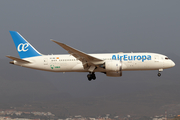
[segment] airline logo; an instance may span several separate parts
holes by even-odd
[[[124,56],[116,55],[112,55],[112,59],[114,60],[118,60],[123,61],[121,60],[126,61],[130,61],[139,60],[140,62],[140,59],[143,63],[145,60],[151,60],[151,55],[122,55]]]
[[[51,69],[55,69],[56,67],[56,69],[61,67],[59,66],[50,65]]]
[[[24,43],[20,43],[17,48],[18,52],[24,51],[23,52],[29,51],[28,50],[29,44],[27,43],[22,44]]]

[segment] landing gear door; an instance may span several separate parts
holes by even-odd
[[[48,65],[48,58],[44,58],[44,65]]]

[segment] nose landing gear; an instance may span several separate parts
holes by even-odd
[[[96,78],[95,74],[94,73],[93,71],[91,74],[90,72],[87,76],[87,77],[90,82],[93,78],[94,81]]]
[[[161,73],[160,73],[157,74],[159,78],[161,75]]]
[[[161,75],[161,73],[159,73],[163,71],[163,69],[159,69],[158,74],[157,74],[159,78]]]

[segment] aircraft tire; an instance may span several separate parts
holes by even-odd
[[[87,77],[90,82],[92,79],[92,75],[90,74],[88,74]]]
[[[158,73],[158,77],[162,76],[161,75],[161,73]]]
[[[95,80],[96,78],[95,74],[94,76],[93,74],[92,79]]]
[[[93,73],[92,72],[91,76],[94,81],[96,78],[95,74]]]

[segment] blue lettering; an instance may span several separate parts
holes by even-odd
[[[140,60],[142,59],[142,63],[143,62],[146,60],[151,60],[151,55],[136,55],[138,56],[134,55],[135,56],[131,55],[132,56],[125,55],[119,56],[121,55],[112,55],[112,60],[118,60],[123,61],[121,60],[128,61],[137,60],[135,59]]]
[[[112,58],[114,60],[116,60],[116,55],[113,55]]]
[[[138,60],[141,60],[141,56],[139,54],[137,57]]]
[[[151,55],[147,55],[147,60],[151,60]]]
[[[120,61],[122,61],[123,56],[120,56]]]
[[[124,61],[127,61],[127,55],[124,55]]]
[[[128,56],[128,60],[131,60],[129,61],[133,60],[133,56]]]
[[[143,63],[145,59],[146,61],[146,56],[144,54],[142,57],[142,61]]]

